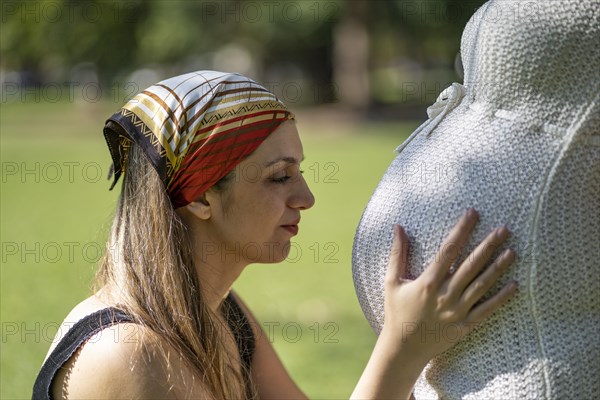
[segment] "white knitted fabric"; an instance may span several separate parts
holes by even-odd
[[[353,252],[353,274],[358,297],[365,315],[377,333],[383,324],[384,277],[388,262],[393,222],[402,225],[411,239],[410,274],[416,278],[434,257],[443,240],[465,209],[475,207],[480,213],[480,221],[461,260],[495,227],[506,223],[513,234],[507,246],[515,250],[519,258],[491,292],[513,279],[519,282],[518,295],[453,349],[431,361],[415,385],[416,399],[600,399],[600,1],[580,0],[489,1],[475,13],[464,30],[461,48],[466,84],[452,84],[428,111],[429,119],[405,142],[379,184],[365,210],[356,233]],[[429,332],[427,340],[435,340],[434,335],[453,335],[449,332]]]

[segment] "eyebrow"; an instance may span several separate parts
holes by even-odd
[[[293,157],[286,156],[282,157],[281,157],[274,160],[268,161],[264,163],[263,164],[264,167],[268,167],[281,162],[285,162],[289,164],[298,164],[302,162],[305,158],[304,156],[299,160]]]

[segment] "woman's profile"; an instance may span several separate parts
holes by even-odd
[[[292,112],[268,90],[243,75],[211,71],[197,71],[161,81],[136,96],[106,122],[104,133],[113,162],[114,186],[122,175],[122,186],[104,256],[99,266],[95,292],[68,314],[34,384],[34,398],[306,398],[285,370],[257,321],[240,298],[230,291],[233,283],[248,264],[281,262],[288,255],[290,239],[298,233],[301,213],[313,206],[315,200],[299,169],[304,155]],[[448,245],[462,247],[477,223],[479,213],[469,208],[449,232],[437,258],[419,279],[406,281],[408,251],[405,231],[396,226],[386,282],[386,324],[354,393],[355,398],[410,397],[415,381],[428,360],[451,347],[456,340],[421,341],[420,332],[427,329],[458,328],[460,339],[507,301],[516,291],[516,283],[508,283],[484,301],[480,300],[514,260],[514,253],[508,249],[501,257],[491,257],[489,247],[497,248],[511,235],[505,226],[494,228],[454,274],[448,274],[458,255],[443,251]],[[253,242],[256,252],[238,251]]]

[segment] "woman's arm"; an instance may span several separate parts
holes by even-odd
[[[433,263],[414,281],[406,280],[408,255],[408,239],[400,227],[394,227],[394,239],[388,269],[385,280],[385,314],[384,325],[371,357],[353,393],[351,398],[369,399],[394,398],[407,399],[411,397],[413,387],[419,375],[430,359],[450,348],[508,300],[516,292],[516,282],[509,283],[498,293],[483,303],[477,304],[478,300],[489,290],[498,278],[514,260],[515,254],[510,249],[503,252],[485,271],[481,272],[493,253],[510,235],[505,227],[495,229],[466,259],[452,275],[449,271],[469,237],[478,220],[478,213],[472,209],[467,211],[445,240]],[[443,333],[452,328],[458,333],[450,341]]]
[[[252,378],[258,390],[258,397],[261,399],[307,399],[306,395],[300,390],[291,378],[273,348],[265,332],[247,307],[236,294],[235,296],[236,300],[241,307],[248,318],[253,330],[256,340],[256,346],[252,361]]]

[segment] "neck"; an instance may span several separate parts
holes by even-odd
[[[206,222],[197,218],[184,207],[176,210],[188,228],[193,250],[192,255],[202,294],[203,300],[212,311],[216,313],[223,301],[228,295],[234,282],[249,263],[242,258],[237,250],[229,248],[221,238],[215,236]]]
[[[202,246],[194,246],[194,262],[202,291],[202,295],[204,300],[208,306],[213,312],[217,311],[223,301],[228,295],[234,282],[239,276],[248,263],[241,260],[230,260],[230,258],[236,258],[236,255],[229,255],[217,254],[207,255],[206,249],[202,249]]]

